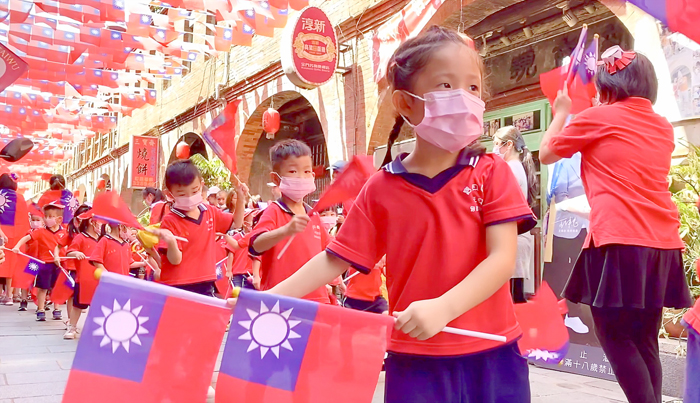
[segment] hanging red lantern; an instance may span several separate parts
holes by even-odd
[[[100,178],[97,182],[97,189],[99,189],[101,190],[106,188],[106,182],[104,178]]]
[[[188,159],[190,156],[190,146],[184,141],[180,141],[176,146],[176,157],[179,159]]]
[[[280,115],[278,111],[272,108],[268,108],[264,113],[262,118],[263,124],[263,128],[265,132],[274,136],[278,132],[280,128]]]

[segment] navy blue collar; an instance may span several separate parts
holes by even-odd
[[[291,215],[295,215],[282,199],[280,197],[280,199],[274,202],[273,203],[278,205],[282,211],[286,213]],[[305,203],[303,203],[305,209],[307,213],[311,211],[312,209],[310,206]]]
[[[434,177],[430,178],[421,174],[408,172],[402,162],[408,155],[408,153],[403,153],[390,163],[384,166],[383,170],[391,174],[398,175],[415,186],[434,194],[447,184],[447,183],[464,169],[468,167],[475,168],[481,155],[466,147],[460,154],[455,165],[441,172]]]
[[[106,234],[103,236],[114,241],[121,245],[123,245],[127,242],[125,241],[120,241],[113,237],[109,234]]]
[[[190,221],[194,223],[199,225],[202,221],[202,220],[204,213],[208,208],[204,203],[201,203],[197,206],[200,212],[199,218],[195,219],[191,217],[186,214],[187,212],[179,209],[173,208],[171,208],[171,211],[175,214],[182,218]]]
[[[91,239],[92,240],[97,241],[99,240],[99,236],[98,238],[95,238],[90,235],[86,232],[81,232],[81,234],[87,238]]]

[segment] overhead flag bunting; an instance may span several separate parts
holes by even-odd
[[[157,103],[158,91],[147,87],[158,79],[168,80],[187,71],[187,63],[230,50],[232,46],[250,46],[254,35],[274,36],[274,30],[284,28],[290,10],[300,10],[309,4],[306,0],[283,1],[245,0],[35,0],[0,0],[0,89],[13,93],[12,97],[0,95],[0,120],[7,129],[0,137],[10,139],[21,135],[35,140],[39,147],[15,167],[53,166],[72,157],[71,146],[87,138],[106,133],[115,128],[120,115],[130,116],[134,110]],[[202,23],[208,28],[206,33],[193,32],[188,27]],[[31,169],[32,173],[20,173],[21,182],[37,179]],[[192,41],[191,37],[203,38],[204,42]],[[74,108],[66,108],[66,104],[75,104]]]

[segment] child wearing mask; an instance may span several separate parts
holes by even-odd
[[[22,247],[31,240],[37,242],[37,258],[45,262],[43,265],[39,263],[39,267],[35,281],[35,286],[37,289],[37,306],[36,317],[37,321],[46,321],[46,316],[44,310],[48,291],[53,288],[58,276],[58,266],[60,263],[60,248],[67,246],[68,240],[68,234],[61,224],[63,219],[64,206],[58,200],[47,204],[43,208],[44,220],[45,228],[39,228],[31,232],[20,240],[13,249],[15,252],[19,252]],[[61,310],[58,306],[54,306],[53,320],[62,320]]]
[[[390,311],[397,318],[385,361],[386,373],[385,402],[392,403],[417,401],[434,402],[530,403],[527,360],[520,355],[517,342],[522,332],[517,322],[508,286],[515,264],[518,232],[528,231],[536,222],[507,164],[493,154],[487,154],[477,140],[483,133],[484,103],[482,99],[483,63],[472,42],[457,32],[443,27],[434,26],[401,44],[389,61],[387,75],[397,119],[389,139],[393,143],[405,121],[414,128],[416,135],[415,149],[409,154],[401,154],[369,179],[356,199],[336,239],[289,278],[269,291],[295,297],[309,293],[352,267],[368,274],[385,254]],[[504,343],[440,332],[447,326],[502,335],[508,340]]]
[[[65,339],[74,339],[77,334],[77,326],[82,310],[87,309],[89,306],[97,286],[97,281],[94,276],[95,268],[88,259],[93,253],[99,241],[99,235],[102,231],[102,225],[95,220],[93,220],[89,208],[75,216],[79,220],[78,231],[74,236],[68,248],[67,256],[76,259],[76,280],[74,288],[73,302],[71,310],[68,328],[63,337]]]
[[[269,290],[289,277],[314,256],[323,251],[329,241],[329,234],[325,231],[318,215],[307,216],[311,208],[303,202],[303,198],[316,189],[310,148],[304,143],[298,140],[284,140],[274,145],[270,150],[270,157],[273,169],[271,179],[280,189],[282,197],[265,209],[259,222],[253,231],[249,248],[251,255],[261,257],[261,290]],[[330,303],[325,283],[304,293],[299,297],[324,303]],[[287,251],[278,259],[279,254],[293,235],[294,237]]]
[[[28,206],[29,208],[30,230],[28,235],[40,228],[44,228],[43,214],[40,208],[35,204],[33,203]],[[20,302],[19,311],[27,311],[29,294],[29,288],[22,288],[19,290]],[[38,258],[38,243],[34,240],[30,238],[25,245],[26,253],[30,256]],[[16,270],[14,279],[16,284],[20,284],[16,280],[25,273],[21,270]],[[31,260],[26,264],[28,265],[33,261]]]
[[[171,211],[163,218],[160,228],[152,231],[161,238],[160,252],[162,256],[161,263],[160,282],[185,290],[204,295],[213,296],[215,291],[216,271],[216,250],[218,246],[216,240],[216,233],[225,233],[232,229],[240,228],[242,224],[244,208],[242,204],[246,198],[239,196],[235,216],[203,202],[202,189],[202,177],[196,166],[189,160],[180,160],[172,163],[166,170],[165,178],[166,192],[174,201]],[[244,194],[248,191],[245,185],[241,184],[238,191]],[[186,238],[188,242],[179,241],[172,236],[175,235]]]

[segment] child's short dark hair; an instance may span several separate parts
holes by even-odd
[[[277,170],[282,162],[291,157],[311,156],[312,153],[310,147],[302,141],[293,139],[287,139],[279,142],[273,145],[270,150],[270,159],[274,170]]]
[[[201,181],[202,176],[198,169],[191,160],[177,160],[169,165],[166,170],[165,177],[165,184],[166,188],[171,189],[172,186],[186,186],[191,184],[198,177]]]
[[[12,179],[11,175],[6,173],[0,175],[0,189],[7,189],[16,191],[18,187],[16,181]]]
[[[653,65],[649,59],[642,54],[637,53],[635,58],[627,66],[613,74],[609,73],[604,65],[599,68],[595,77],[595,84],[597,89],[600,94],[600,101],[604,103],[612,103],[622,101],[631,97],[639,97],[648,99],[652,104],[656,102],[658,91],[658,80]]]
[[[63,208],[58,207],[51,205],[47,205],[43,207],[43,211],[45,215],[50,211],[52,211],[53,210],[62,212],[63,210]]]

